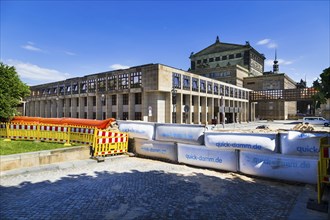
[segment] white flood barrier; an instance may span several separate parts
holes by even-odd
[[[151,140],[154,138],[154,129],[155,123],[142,122],[134,121],[122,121],[118,120],[119,130],[122,132],[128,132],[130,138],[141,138]]]
[[[209,149],[204,146],[200,145],[196,145],[184,144],[178,143],[178,159],[179,163],[183,163],[185,164],[192,165],[200,167],[211,168],[221,170],[231,171],[236,172],[238,164],[238,152],[234,150],[229,150]]]
[[[158,124],[158,122],[155,126],[155,140],[164,141],[172,141],[176,142],[194,144],[198,144],[202,145],[204,140],[204,136],[205,128],[203,125],[199,125],[177,124]]]
[[[318,157],[319,155],[320,145],[320,141],[322,137],[326,137],[330,135],[329,134],[323,133],[306,133],[295,131],[290,131],[288,132],[281,132],[280,135],[280,143],[281,153],[283,154],[292,155],[313,156]]]
[[[137,138],[134,138],[134,142],[135,152],[140,155],[147,156],[153,158],[158,158],[170,160],[174,162],[177,162],[177,147],[175,143],[173,142],[165,142],[150,140],[141,139]]]
[[[280,154],[268,154],[251,152],[245,151],[240,152],[239,166],[240,172],[251,175],[263,177],[267,177],[282,180],[294,181],[299,182],[313,184],[317,183],[317,165],[318,161],[317,158],[305,156],[284,155]]]
[[[246,151],[262,152],[275,153],[278,151],[277,136],[279,135],[276,133],[246,133],[224,132],[205,132],[205,145],[207,148],[218,149],[234,149]]]

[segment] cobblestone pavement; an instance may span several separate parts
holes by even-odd
[[[287,219],[299,194],[303,190],[304,186],[300,184],[278,182],[252,178],[243,175],[203,169],[145,159],[130,157],[118,159],[111,159],[101,163],[94,163],[77,168],[69,168],[61,170],[51,170],[12,176],[1,176],[0,197],[0,213],[1,219]]]

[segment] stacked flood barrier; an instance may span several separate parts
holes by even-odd
[[[151,123],[130,121],[118,121],[120,131],[125,132],[129,132],[130,137],[133,137],[134,147],[133,151],[138,155],[155,159],[165,159],[169,161],[200,167],[241,173],[254,176],[266,177],[279,180],[283,180],[314,184],[317,184],[317,165],[319,157],[320,145],[321,138],[328,138],[329,143],[330,133],[307,133],[295,131],[267,132],[248,132],[226,131],[222,132],[218,131],[207,131],[203,125]]]

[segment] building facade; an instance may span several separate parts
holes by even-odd
[[[138,120],[165,123],[176,123],[209,124],[215,120],[219,123],[225,120],[229,122],[244,122],[253,119],[254,115],[249,106],[249,89],[247,89],[195,74],[161,64],[147,64],[126,69],[104,72],[65,80],[31,87],[31,95],[26,102],[26,115],[44,117],[66,117],[96,119],[114,118],[128,120]]]
[[[200,51],[196,53],[191,53],[190,58],[191,64],[190,71],[196,74],[216,79],[224,82],[243,87],[243,77],[258,76],[263,75],[264,69],[264,63],[265,57],[253,48],[247,41],[245,45],[225,43],[221,42],[220,41],[218,36],[215,43]]]
[[[268,100],[266,99],[262,101],[258,101],[255,105],[255,115],[258,119],[277,120],[285,120],[290,118],[290,116],[296,115],[297,111],[297,101],[286,101],[280,98],[277,100]],[[260,76],[244,78],[244,87],[252,90],[257,91],[271,90],[275,92],[282,92],[286,89],[296,89],[296,83],[289,77],[283,73],[272,74],[268,74]]]

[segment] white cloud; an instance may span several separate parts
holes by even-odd
[[[269,43],[270,41],[270,39],[264,39],[259,41],[258,40],[257,45],[264,45]]]
[[[272,49],[272,48],[276,48],[279,46],[272,40],[267,38],[262,40],[261,40],[257,42],[257,45],[262,45],[267,46],[265,47]]]
[[[114,64],[110,66],[109,66],[112,70],[123,69],[131,68],[129,66],[118,64]]]
[[[65,79],[69,78],[70,74],[61,72],[53,69],[49,69],[41,67],[37,65],[16,60],[7,60],[7,64],[11,66],[14,66],[17,72],[20,76],[22,79],[26,79],[30,82],[32,81],[36,83],[45,83],[49,82],[65,80]]]
[[[65,55],[66,54],[70,56],[75,56],[76,54],[72,52],[68,51],[65,51]]]
[[[29,41],[27,44],[22,46],[22,48],[27,50],[41,52],[43,51],[39,48],[34,46],[34,43]]]
[[[270,48],[277,48],[277,44],[273,42],[271,42],[267,44],[267,47]]]

